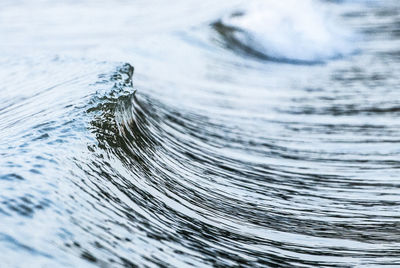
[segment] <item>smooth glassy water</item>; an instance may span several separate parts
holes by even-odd
[[[0,267],[276,267],[338,267],[400,265],[400,79],[400,3],[396,0],[296,0],[237,0],[233,1],[197,0],[153,1],[133,0],[98,1],[84,0],[50,1],[4,0],[0,5]]]

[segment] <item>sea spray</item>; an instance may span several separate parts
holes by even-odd
[[[356,36],[337,22],[337,18],[324,6],[320,3],[312,0],[289,0],[285,1],[255,1],[245,6],[238,12],[225,17],[216,24],[219,31],[229,35],[230,46],[238,49],[260,57],[275,60],[302,62],[319,62],[348,55],[356,51],[354,43]],[[236,44],[232,46],[232,42]]]

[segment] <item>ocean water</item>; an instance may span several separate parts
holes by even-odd
[[[103,1],[79,0],[51,1],[5,0],[0,2],[0,267],[343,267],[400,266],[400,73],[400,3],[396,0],[325,0],[243,1],[188,0],[162,1],[125,0]]]

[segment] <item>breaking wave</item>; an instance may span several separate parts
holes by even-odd
[[[313,0],[269,1],[254,1],[230,15],[226,16],[214,24],[216,31],[220,33],[227,47],[263,59],[279,61],[306,63],[322,62],[329,59],[337,58],[352,54],[356,49],[354,42],[355,38],[353,34],[340,25],[337,18],[322,4]]]

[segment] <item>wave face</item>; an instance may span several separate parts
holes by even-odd
[[[399,83],[400,71],[399,34],[400,10],[397,1],[304,1],[296,14],[293,7],[270,1],[262,5],[258,2],[205,0],[151,1],[74,1],[66,2],[42,1],[35,3],[22,1],[0,2],[0,36],[4,37],[0,51],[0,266],[13,267],[337,267],[400,265],[399,192],[399,162],[400,112]],[[325,25],[327,18],[315,11],[328,9],[353,36],[362,36],[357,43],[359,53],[350,55],[339,44],[341,39]],[[269,40],[236,38],[235,32],[253,35],[253,29]],[[301,52],[289,42],[286,47],[278,45],[278,38],[304,44]],[[281,27],[286,22],[299,28],[273,32],[273,25]],[[296,31],[303,32],[306,37],[294,38]],[[322,60],[325,64],[299,64]],[[264,50],[274,46],[279,54]],[[238,9],[247,11],[230,18]],[[260,29],[258,22],[270,25]]]
[[[300,0],[270,1],[253,1],[240,10],[226,17],[214,24],[215,28],[222,36],[227,43],[227,46],[262,59],[291,62],[306,63],[315,63],[322,62],[326,60],[345,56],[355,52],[356,48],[354,44],[355,39],[354,34],[352,36],[345,27],[340,27],[338,21],[334,19],[334,15],[318,2],[313,0]]]

